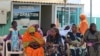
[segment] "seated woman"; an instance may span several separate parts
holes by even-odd
[[[66,51],[64,42],[65,42],[63,38],[62,37],[61,35],[60,37],[59,30],[57,28],[53,28],[51,29],[51,33],[48,37],[47,35],[46,48],[46,56],[66,56]]]
[[[84,41],[86,42],[87,46],[86,45],[87,49],[88,53],[87,52],[88,56],[100,56],[100,33],[97,29],[96,27],[97,27],[95,23],[91,23],[89,29],[85,32],[84,37]]]
[[[72,32],[68,32],[67,37],[67,41],[69,44],[69,48],[71,52],[71,55],[74,56],[83,56],[82,52],[81,47],[84,43],[83,41],[83,37],[82,34],[78,33],[77,31],[77,27],[74,23],[72,26]]]
[[[36,30],[34,26],[30,26],[27,30],[23,36],[22,43],[23,41],[24,47],[24,48],[26,56],[44,56],[44,51],[43,47],[45,42],[42,37],[40,33],[38,32],[36,32]]]

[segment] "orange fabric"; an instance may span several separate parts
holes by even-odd
[[[41,47],[37,49],[33,49],[29,47],[28,46],[25,50],[26,54],[26,56],[44,56],[44,49]]]
[[[80,23],[79,28],[80,33],[84,35],[85,32],[88,28],[88,23],[86,19],[86,16],[83,14],[80,15],[80,21],[81,19]]]
[[[25,52],[26,56],[44,56],[44,50],[42,46],[44,44],[42,43],[40,48],[36,49],[31,48],[27,46],[25,49]],[[26,42],[30,42],[35,41],[30,34],[26,31],[24,35],[23,36],[23,40],[22,38],[23,43]],[[34,35],[34,37],[39,39],[43,39],[41,35],[37,32],[35,32]],[[44,42],[43,40],[42,42]]]

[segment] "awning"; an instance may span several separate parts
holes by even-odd
[[[65,1],[64,3],[65,0],[12,0],[13,2],[17,2],[30,3],[40,3],[53,4],[65,4]]]

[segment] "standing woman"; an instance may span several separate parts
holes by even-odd
[[[46,56],[66,56],[66,53],[63,52],[67,52],[64,50],[66,50],[64,46],[64,41],[61,36],[60,37],[59,30],[56,28],[52,28],[51,31],[51,35],[47,36],[46,47]]]
[[[100,56],[100,48],[99,50],[100,46],[100,34],[97,30],[96,28],[96,24],[92,23],[91,23],[90,27],[86,32],[84,36],[84,40],[85,40],[87,44],[88,54],[90,56]]]
[[[88,23],[85,15],[83,14],[81,14],[80,17],[80,22],[79,29],[80,33],[84,35],[85,32],[88,28]]]
[[[20,50],[19,45],[20,45],[19,40],[20,38],[21,40],[21,37],[19,33],[19,30],[17,28],[17,22],[15,21],[12,22],[12,27],[10,28],[10,32],[8,36],[4,39],[4,41],[11,40],[12,41],[11,46],[8,46],[8,49],[12,48],[11,49],[11,51],[19,51]],[[11,56],[19,56],[17,54],[15,55],[12,54]]]

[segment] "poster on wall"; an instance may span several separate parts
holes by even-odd
[[[2,9],[0,9],[0,24],[6,24],[7,22],[7,14],[6,10]]]
[[[19,25],[25,26],[29,26],[31,24],[39,24],[39,16],[40,10],[40,6],[36,5],[14,5],[13,8],[13,20],[16,20],[17,21]]]

